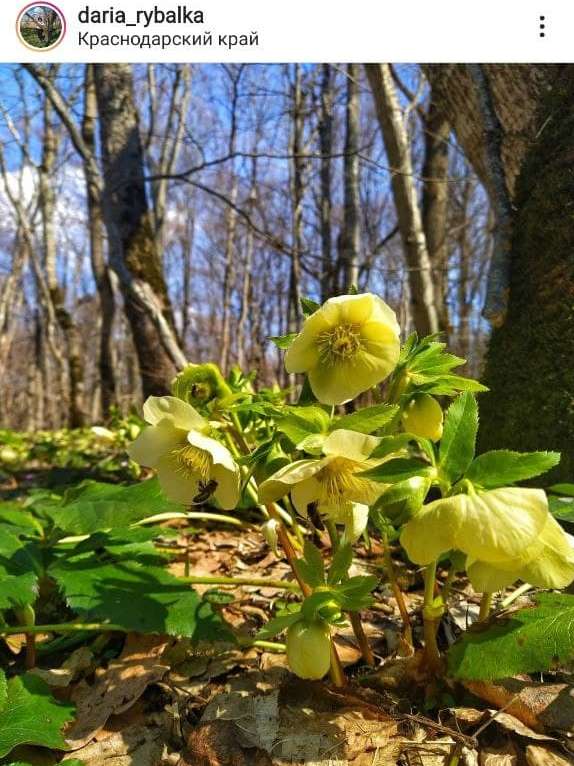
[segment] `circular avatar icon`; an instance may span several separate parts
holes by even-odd
[[[31,3],[24,7],[18,15],[16,26],[18,37],[23,44],[30,49],[41,51],[51,50],[59,44],[65,35],[66,23],[62,11],[56,6],[48,2],[42,3]]]

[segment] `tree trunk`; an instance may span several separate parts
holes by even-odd
[[[55,165],[57,157],[57,136],[52,123],[53,111],[49,99],[45,96],[44,105],[44,119],[42,161],[39,171],[39,200],[42,218],[43,232],[43,254],[47,285],[56,320],[63,334],[65,341],[65,349],[68,365],[68,423],[71,428],[82,427],[86,421],[84,401],[84,368],[81,339],[78,328],[71,314],[66,307],[64,291],[58,281],[56,269],[57,246],[55,228]]]
[[[321,259],[321,274],[320,281],[322,302],[326,300],[334,293],[332,253],[332,194],[331,185],[332,181],[331,160],[333,141],[333,70],[331,64],[322,64],[320,120],[318,128],[321,158],[320,173],[320,203]]]
[[[360,68],[358,64],[347,64],[346,126],[344,158],[344,211],[342,228],[339,239],[339,290],[343,293],[347,293],[352,286],[358,287],[359,265],[359,255],[361,239],[360,230],[359,160],[359,141],[360,119],[359,85],[358,81]]]
[[[427,247],[417,195],[417,191],[413,178],[413,169],[408,138],[404,124],[389,65],[385,64],[367,64],[366,69],[372,92],[389,163],[392,169],[392,186],[400,232],[405,253],[409,277],[410,301],[411,311],[416,329],[422,336],[439,331],[439,321],[431,270],[431,264]]]
[[[574,473],[574,365],[574,223],[572,213],[574,182],[571,167],[574,150],[574,65],[484,65],[484,69],[500,129],[500,156],[505,183],[513,205],[513,232],[509,249],[509,276],[508,311],[503,325],[493,330],[486,361],[485,381],[491,392],[481,395],[480,449],[557,450],[563,454],[560,466],[548,476],[548,481],[571,480]],[[487,146],[489,135],[472,77],[463,64],[444,67],[424,67],[464,150],[494,200],[492,173]]]
[[[86,187],[91,264],[100,304],[100,336],[98,357],[101,409],[104,418],[108,418],[112,407],[116,402],[116,384],[114,372],[112,345],[112,335],[115,310],[115,301],[111,278],[104,256],[103,221],[100,193],[85,163],[84,164]],[[82,135],[86,144],[95,155],[95,131],[97,119],[97,105],[93,64],[87,64],[85,74],[84,107],[84,116],[82,126]]]
[[[303,179],[305,166],[302,155],[303,147],[303,130],[304,126],[302,80],[301,64],[294,64],[294,79],[292,93],[292,117],[290,154],[292,155],[291,184],[292,228],[292,248],[289,283],[288,300],[288,332],[294,332],[298,330],[301,316],[300,299],[301,266],[300,262],[303,248],[303,198],[304,194]]]
[[[108,236],[111,263],[119,275],[128,319],[136,348],[144,396],[166,394],[176,369],[175,364],[184,365],[185,359],[177,339],[173,318],[159,256],[145,187],[143,152],[139,130],[139,119],[134,100],[131,65],[126,64],[96,64],[95,77],[105,175],[105,187],[103,197],[103,210]],[[150,303],[156,308],[155,322],[148,309]]]
[[[433,99],[432,94],[425,122],[425,155],[423,170],[422,219],[435,289],[435,300],[439,316],[440,329],[444,332],[448,332],[449,325],[448,308],[446,300],[448,281],[448,253],[447,226],[449,195],[448,190],[448,180],[449,160],[448,143],[450,127],[443,113]]]

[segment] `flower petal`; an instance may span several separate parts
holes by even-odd
[[[480,561],[475,561],[467,566],[467,574],[472,585],[475,591],[482,592],[493,593],[502,590],[510,585],[518,579],[516,572],[499,569],[491,564]]]
[[[566,534],[555,519],[550,514],[544,528],[538,539],[538,543],[541,543],[541,550],[535,550],[534,554],[530,559],[518,572],[518,578],[533,585],[546,588],[565,588],[574,580],[574,549],[571,535]],[[533,548],[538,549],[538,545],[534,544]]]
[[[159,483],[166,497],[174,502],[186,505],[190,505],[199,492],[199,475],[193,475],[183,472],[175,459],[169,455],[165,455],[158,462],[156,467]]]
[[[298,513],[306,518],[308,514],[308,506],[312,503],[317,502],[320,497],[322,492],[322,488],[320,482],[313,476],[310,477],[294,485],[291,489],[291,499]]]
[[[149,396],[144,405],[143,409],[145,421],[154,426],[162,420],[169,420],[176,427],[185,431],[194,430],[203,431],[207,426],[207,421],[189,404],[176,397],[170,396]]]
[[[210,477],[218,483],[214,493],[215,498],[223,510],[233,510],[238,505],[240,494],[240,474],[238,468],[231,469],[220,463],[218,463],[213,466]]]
[[[282,497],[290,492],[293,485],[305,480],[319,472],[327,463],[327,459],[318,460],[314,459],[307,459],[305,460],[300,460],[283,467],[261,484],[259,488],[259,501],[262,503],[272,502]]]
[[[327,455],[344,457],[350,460],[361,462],[365,461],[374,450],[381,442],[380,438],[345,429],[336,429],[326,438],[323,444],[323,453]]]
[[[456,547],[454,541],[457,529],[461,521],[462,515],[462,508],[465,496],[461,495],[437,500],[423,507],[403,528],[400,539],[401,544],[405,549],[411,561],[420,565],[428,564],[434,561],[442,554]]]
[[[188,442],[194,446],[209,453],[212,459],[214,465],[221,465],[225,467],[230,471],[235,471],[237,467],[232,455],[228,448],[220,442],[197,431],[193,430],[187,433],[186,437]]]
[[[144,466],[155,467],[160,459],[172,450],[183,444],[185,439],[185,432],[175,427],[170,420],[161,420],[158,425],[150,426],[142,430],[135,440],[126,448],[131,459]]]
[[[461,516],[454,535],[454,547],[458,548],[474,559],[492,563],[503,562],[521,555],[525,548],[533,543],[542,530],[548,518],[548,506],[545,493],[541,490],[514,487],[499,489],[461,496],[460,507]]]

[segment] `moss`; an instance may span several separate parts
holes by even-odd
[[[519,176],[515,201],[516,211],[513,234],[509,312],[505,324],[493,332],[487,356],[485,381],[492,391],[482,397],[481,449],[512,448],[520,450],[552,449],[562,452],[562,462],[547,480],[574,479],[574,78],[568,68],[564,76],[544,101],[540,116],[541,127],[535,144],[530,147]]]

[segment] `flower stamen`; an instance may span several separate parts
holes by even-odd
[[[188,478],[197,477],[204,483],[208,483],[212,465],[212,459],[209,453],[192,445],[186,445],[186,446],[173,450],[172,453],[175,459],[178,471]]]
[[[359,471],[364,470],[365,466],[344,458],[337,458],[319,471],[316,477],[322,488],[322,493],[319,502],[319,506],[340,507],[350,502],[361,502],[367,504],[374,502],[380,493],[380,485],[358,475]]]
[[[319,349],[319,353],[323,362],[332,365],[338,362],[352,360],[363,347],[359,326],[354,324],[341,324],[322,332],[317,339]]]

